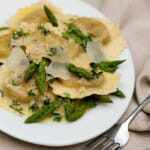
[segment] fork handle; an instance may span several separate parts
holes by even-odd
[[[144,106],[150,102],[150,96],[149,96],[136,108],[126,120],[126,121],[123,122],[127,124],[129,125],[137,114],[144,108]]]

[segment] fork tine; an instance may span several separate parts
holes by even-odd
[[[114,147],[118,145],[119,144],[114,142],[110,144],[103,150],[112,150],[114,148],[116,148]]]
[[[99,150],[103,148],[108,144],[113,141],[108,137],[107,136],[106,140],[105,140],[101,143],[96,146],[93,150]]]
[[[121,150],[123,148],[119,146],[116,148],[114,149],[116,150]]]
[[[97,143],[98,142],[103,140],[101,139],[105,139],[103,141],[108,137],[105,136],[100,136],[98,137],[94,140],[92,141],[88,144],[85,146],[88,148],[95,146]]]

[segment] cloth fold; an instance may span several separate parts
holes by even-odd
[[[126,40],[131,51],[133,58],[135,67],[136,83],[136,88],[135,92],[128,109],[122,118],[123,121],[138,105],[140,103],[150,94],[150,41],[149,43],[150,35],[150,0],[124,0],[126,1],[118,0],[82,0],[88,2],[96,7],[114,22],[119,24],[121,28],[122,33]],[[150,104],[148,104],[143,111],[139,113],[130,126],[130,139],[128,143],[123,150],[150,150]],[[26,143],[20,141],[12,138],[0,132],[0,150],[26,150],[24,149],[33,150],[81,150],[88,142],[81,144],[73,146],[61,148],[52,148],[39,146]]]

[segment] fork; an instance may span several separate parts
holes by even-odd
[[[131,113],[131,114],[123,123],[116,125],[101,136],[98,137],[84,147],[82,150],[121,150],[124,145],[128,142],[129,136],[129,130],[128,132],[129,125],[132,121],[135,116],[144,108],[144,106],[150,102],[150,96],[149,96]]]

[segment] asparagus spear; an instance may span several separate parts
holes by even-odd
[[[68,70],[73,73],[77,75],[79,77],[85,78],[88,79],[94,79],[94,78],[93,74],[79,67],[74,66],[76,65],[70,64],[68,66]]]
[[[90,98],[83,100],[77,109],[71,114],[67,117],[67,121],[72,122],[77,120],[82,117],[85,112],[88,108],[91,108],[95,106],[96,105],[92,105],[96,103],[95,102],[93,98],[88,99]]]
[[[114,72],[118,69],[118,65],[123,64],[121,63],[125,62],[125,60],[119,60],[115,61],[103,61],[99,63],[92,63],[91,66],[93,69],[97,69],[98,68],[106,72],[110,72],[113,73]]]
[[[46,14],[46,15],[52,24],[53,26],[58,27],[58,23],[56,18],[53,14],[51,10],[45,5],[44,6],[44,10]]]
[[[96,102],[109,103],[113,103],[113,101],[107,96],[97,95],[93,95],[91,96],[90,96],[84,99],[79,106],[74,112],[67,115],[66,119],[70,122],[76,121],[77,120],[82,117],[85,112],[88,108],[92,108],[96,106]]]
[[[121,90],[117,89],[118,90],[110,95],[113,95],[121,98],[125,98],[125,96],[123,92]]]
[[[113,103],[113,102],[108,96],[102,95],[93,95],[95,100],[99,102],[106,103]]]
[[[26,70],[25,75],[25,82],[26,82],[31,79],[34,73],[37,69],[37,65],[35,63],[31,63],[29,68],[30,69]]]
[[[75,109],[75,101],[68,98],[65,98],[64,101],[65,115],[67,119],[74,111]]]
[[[87,108],[87,102],[85,101],[83,101],[77,109],[71,114],[67,117],[67,121],[72,122],[78,120],[80,117],[81,119],[81,117],[85,112]]]
[[[36,80],[37,86],[39,90],[42,94],[44,94],[46,86],[46,71],[45,73],[46,60],[44,59],[42,59],[39,65],[38,71],[38,75],[36,76]]]
[[[70,24],[66,24],[68,25],[68,29],[70,29],[68,31],[62,34],[63,37],[69,39],[69,38],[73,39],[76,43],[80,44],[80,46],[83,46],[81,47],[86,48],[87,43],[88,41],[92,41],[91,36],[87,36],[82,33],[81,30],[76,27],[71,22]]]
[[[70,33],[74,33],[75,34],[82,39],[87,40],[91,41],[89,40],[91,40],[90,37],[87,36],[82,33],[81,30],[76,27],[75,28],[75,24],[74,26],[71,22],[69,25],[68,23],[68,28]]]
[[[3,90],[0,89],[0,96],[3,97],[4,97],[4,93]]]
[[[84,43],[83,42],[80,38],[75,35],[68,32],[64,32],[63,34],[62,32],[62,36],[67,39],[69,39],[69,38],[75,41],[75,42],[83,47],[84,47]]]
[[[41,121],[50,115],[52,115],[54,112],[55,111],[59,108],[63,101],[64,100],[60,97],[58,97],[53,103],[45,107],[43,107],[43,108],[32,115],[25,120],[25,123],[33,123]]]
[[[10,28],[8,27],[2,27],[1,26],[0,31],[7,30]]]

